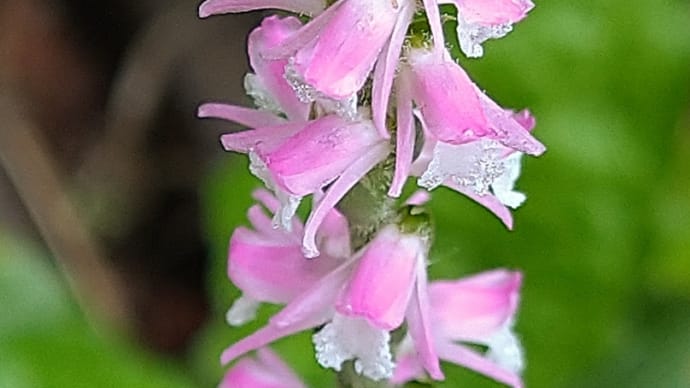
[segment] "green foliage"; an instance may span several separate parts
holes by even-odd
[[[6,233],[0,237],[0,304],[4,308],[0,318],[0,387],[16,388],[99,387],[185,388],[194,386],[178,364],[155,358],[112,334],[94,331],[72,301],[71,296],[43,254],[27,244],[10,239]]]

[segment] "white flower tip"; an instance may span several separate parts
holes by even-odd
[[[492,337],[489,342],[489,350],[487,353],[487,358],[504,368],[514,373],[519,374],[523,371],[525,366],[524,353],[519,340],[510,327],[510,325],[507,325]]]
[[[345,317],[336,313],[332,322],[328,324],[312,337],[316,352],[316,357],[319,364],[327,368],[332,368],[339,371],[344,361],[355,359],[355,371],[375,381],[391,378],[395,367],[389,347],[390,335],[388,331],[372,327],[363,319]]]
[[[500,38],[509,33],[512,29],[512,25],[509,23],[504,24],[486,25],[465,22],[460,16],[458,23],[458,37],[461,49],[466,56],[470,58],[478,58],[483,56],[484,51],[482,45],[486,40]]]
[[[256,316],[256,312],[260,303],[249,296],[243,295],[236,300],[226,314],[226,322],[231,326],[240,326],[253,320]]]
[[[526,199],[526,195],[523,193],[515,191],[508,191],[504,192],[498,191],[495,194],[499,201],[503,204],[513,209],[516,209],[522,205]]]
[[[318,257],[320,254],[320,252],[316,247],[314,243],[305,243],[302,248],[302,252],[305,257],[309,259]]]

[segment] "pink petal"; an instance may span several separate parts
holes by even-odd
[[[279,125],[286,123],[286,120],[276,115],[271,112],[253,109],[229,104],[215,103],[207,103],[199,106],[197,115],[201,118],[218,118],[238,123],[251,128]]]
[[[311,194],[334,180],[364,152],[381,140],[371,122],[367,121],[359,121],[351,122],[335,115],[322,117],[310,123],[300,131],[284,141],[275,149],[267,153],[263,151],[263,147],[259,148],[261,157],[271,174],[274,182],[291,194],[298,196],[303,196]]]
[[[221,363],[224,365],[229,363],[238,357],[246,353],[265,346],[276,340],[316,326],[313,322],[301,322],[295,325],[280,327],[275,326],[270,324],[263,327],[252,334],[240,340],[224,350],[221,356]]]
[[[544,145],[532,136],[526,128],[513,118],[512,112],[504,109],[499,106],[492,100],[478,89],[476,90],[480,97],[481,102],[490,126],[496,134],[495,138],[505,146],[531,155],[538,156],[542,154],[546,149]]]
[[[429,294],[431,302],[432,318],[437,332],[444,338],[457,341],[461,340],[481,343],[513,320],[518,306],[520,285],[521,286],[522,273],[503,270],[495,270],[454,281],[434,281],[429,288]]]
[[[524,128],[529,132],[533,130],[536,124],[536,120],[535,118],[528,109],[525,109],[516,113],[512,113],[512,118],[520,124]]]
[[[270,319],[271,324],[277,327],[289,327],[295,325],[313,327],[319,326],[331,318],[335,312],[334,307],[335,300],[349,277],[353,267],[355,260],[350,259],[317,281],[313,286],[297,297],[282,310]],[[322,259],[320,258],[311,261],[317,261]]]
[[[325,2],[322,0],[205,0],[199,7],[198,13],[200,18],[204,18],[213,15],[219,14],[244,12],[262,9],[280,9],[308,15],[317,14],[325,8]]]
[[[325,275],[341,264],[340,260],[325,256],[318,260],[306,260],[303,255],[299,243],[286,243],[279,241],[275,242],[268,240],[260,241],[252,234],[243,228],[238,228],[233,234],[230,243],[228,274],[233,283],[246,294],[258,301],[283,304],[289,302],[313,285]]]
[[[336,100],[346,99],[359,91],[368,77],[380,52],[390,37],[395,25],[400,7],[396,9],[390,1],[349,0],[341,1],[337,12],[319,33],[312,45],[305,47],[297,52],[294,63],[296,69],[302,80],[326,96]]]
[[[387,143],[379,143],[365,152],[362,156],[348,167],[341,175],[328,189],[324,196],[313,208],[306,222],[303,240],[303,250],[306,257],[315,257],[320,254],[315,241],[316,232],[326,216],[354,185],[358,182],[376,165],[385,159],[389,151]]]
[[[396,157],[393,181],[389,190],[388,195],[392,197],[399,197],[410,173],[414,151],[415,139],[415,131],[412,110],[412,102],[408,82],[405,76],[399,78],[398,83],[397,106],[397,123],[396,146]]]
[[[508,208],[497,199],[494,195],[490,194],[480,195],[475,192],[471,188],[460,185],[449,179],[443,183],[443,185],[461,193],[467,196],[488,209],[501,220],[508,229],[512,230],[513,226],[513,219],[512,214]]]
[[[408,333],[410,334],[418,357],[424,368],[434,380],[444,380],[444,375],[440,368],[439,359],[436,349],[435,340],[432,334],[432,328],[433,322],[430,318],[430,309],[427,291],[427,275],[424,260],[418,262],[418,271],[416,288],[409,306],[407,314]]]
[[[285,68],[288,63],[287,59],[266,59],[262,54],[281,46],[284,41],[297,31],[302,25],[298,18],[290,17],[280,19],[276,15],[263,19],[261,26],[252,31],[248,39],[248,52],[252,69],[254,70],[261,83],[272,99],[274,99],[281,109],[291,120],[306,121],[309,115],[310,105],[301,102],[288,82],[285,78]]]
[[[291,56],[297,51],[313,41],[320,35],[321,31],[337,13],[344,1],[339,1],[332,5],[293,34],[287,39],[281,42],[281,44],[263,53],[263,56],[268,59],[273,59],[286,58]]]
[[[274,353],[267,348],[258,349],[258,358],[244,358],[234,365],[228,372],[219,386],[219,388],[305,388],[305,386],[289,367]]]
[[[346,316],[364,318],[368,320],[373,326],[390,331],[401,325],[415,284],[418,266],[417,261],[423,259],[424,244],[418,236],[402,234],[393,226],[388,226],[380,231],[374,239],[363,249],[355,267],[353,274],[336,303],[336,308],[338,312]]]
[[[431,197],[430,193],[424,190],[416,190],[405,202],[406,205],[421,206],[425,204],[430,201]]]
[[[410,51],[411,79],[412,96],[423,117],[427,130],[433,134],[438,140],[453,144],[461,144],[469,142],[492,133],[487,120],[475,86],[463,69],[444,54],[428,50],[416,49]]]
[[[265,366],[275,374],[280,376],[284,382],[293,384],[299,381],[299,379],[288,365],[274,352],[267,348],[262,348],[257,351],[258,360]],[[300,382],[299,386],[304,386]]]
[[[415,353],[405,353],[403,356],[396,359],[396,365],[393,376],[391,377],[390,382],[396,385],[401,385],[409,381],[414,380],[424,375],[424,369]]]
[[[262,229],[262,233],[269,234],[287,236],[292,237],[301,236],[303,229],[303,225],[298,217],[293,217],[290,234],[284,232],[283,228],[275,228],[274,221],[269,221],[269,225],[265,223],[267,218],[264,213],[262,220],[264,229],[269,227],[272,231]],[[252,193],[252,197],[259,202],[274,215],[280,211],[281,205],[278,199],[274,197],[274,195],[267,190],[263,189],[257,189]],[[258,230],[257,225],[256,227],[253,220],[252,225]],[[252,214],[248,214],[251,221],[252,219]],[[250,212],[257,212],[251,208],[250,208]]]
[[[467,23],[475,23],[483,25],[488,25],[511,24],[522,20],[535,5],[529,0],[454,0],[458,6],[458,12]]]
[[[412,17],[414,12],[414,7],[408,3],[404,3],[401,10],[388,43],[382,51],[380,55],[375,69],[372,86],[372,112],[373,120],[381,136],[387,139],[389,136],[386,124],[388,105],[392,86],[403,42]]]
[[[290,122],[286,124],[263,127],[251,130],[247,130],[223,135],[221,137],[221,142],[225,150],[246,153],[261,144],[263,150],[270,150],[276,147],[280,144],[287,138],[304,128],[305,124],[296,122]]]
[[[465,347],[448,342],[437,346],[438,355],[443,359],[485,375],[497,381],[508,385],[514,388],[523,388],[522,380],[519,375],[506,370],[484,357]]]
[[[323,276],[308,289],[296,297],[279,312],[270,319],[269,324],[250,335],[237,342],[225,350],[221,356],[221,362],[225,364],[245,353],[262,347],[280,338],[323,325],[334,315],[333,304],[349,275],[354,261],[350,260]]]

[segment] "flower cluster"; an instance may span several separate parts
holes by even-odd
[[[483,42],[506,35],[534,5],[528,0],[233,0],[206,0],[199,8],[199,16],[264,9],[291,11],[297,16],[268,16],[248,37],[248,53],[253,73],[246,74],[245,87],[257,108],[217,103],[201,104],[198,116],[225,119],[250,128],[221,137],[224,149],[249,155],[251,172],[263,181],[267,189],[254,192],[257,203],[247,213],[253,228],[237,228],[230,241],[228,276],[243,293],[226,315],[231,326],[250,321],[261,302],[285,305],[264,327],[226,349],[221,358],[225,364],[278,339],[307,329],[317,329],[313,339],[318,364],[339,371],[345,361],[352,360],[356,372],[373,380],[388,380],[395,385],[419,378],[443,379],[440,359],[465,366],[514,387],[523,386],[519,374],[523,366],[522,350],[512,329],[521,283],[521,273],[498,269],[459,280],[426,281],[431,227],[422,206],[428,199],[428,192],[442,185],[463,194],[492,211],[508,228],[512,228],[511,208],[520,207],[526,196],[514,190],[523,154],[539,156],[546,148],[530,134],[536,121],[527,110],[517,112],[500,107],[476,85],[447,49],[443,23],[451,18],[438,7],[455,7],[458,43],[466,57],[481,57]],[[386,181],[366,185],[390,198],[399,198],[410,176],[424,189],[390,212],[385,212],[371,225],[353,225],[352,215],[338,209],[342,199],[376,169],[390,170]],[[265,348],[257,360],[243,359],[228,374],[224,380],[248,378],[273,365],[283,377],[290,371]],[[295,215],[303,198],[311,195],[312,207],[304,225]],[[364,243],[355,245],[354,230],[368,230]],[[374,212],[384,204],[372,203],[359,212]],[[401,341],[392,340],[391,332],[402,333]],[[487,349],[482,352],[463,344],[475,344]],[[290,386],[303,385],[291,374]]]

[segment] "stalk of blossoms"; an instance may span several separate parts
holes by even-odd
[[[421,206],[429,194],[414,195],[402,209],[397,202],[409,177],[429,191],[443,184],[491,210],[508,228],[512,228],[511,208],[519,207],[526,195],[514,190],[522,154],[539,156],[546,148],[530,134],[535,122],[528,110],[517,113],[499,106],[478,87],[447,50],[439,5],[452,4],[457,11],[457,32],[461,49],[467,57],[481,57],[485,40],[503,37],[534,5],[528,0],[205,0],[199,8],[199,16],[264,9],[279,9],[304,16],[268,17],[249,36],[248,49],[252,70],[244,84],[258,109],[210,102],[199,107],[199,116],[226,119],[250,128],[221,137],[225,150],[248,154],[251,171],[271,190],[254,192],[258,203],[248,213],[253,229],[237,228],[230,243],[228,276],[243,293],[228,312],[228,322],[235,326],[252,319],[257,306],[263,302],[286,305],[264,327],[228,347],[220,358],[225,365],[278,339],[305,330],[314,330],[315,358],[322,367],[336,369],[340,387],[384,387],[418,378],[444,379],[439,359],[467,367],[515,388],[521,388],[522,350],[511,329],[522,275],[501,271],[462,280],[428,283],[426,271],[432,228]],[[295,215],[302,198],[311,196],[313,205],[304,225]],[[428,25],[428,32],[409,28],[421,19]],[[489,352],[477,352],[461,343],[485,345]],[[270,220],[262,206],[274,217]],[[256,371],[257,367],[237,370]]]

